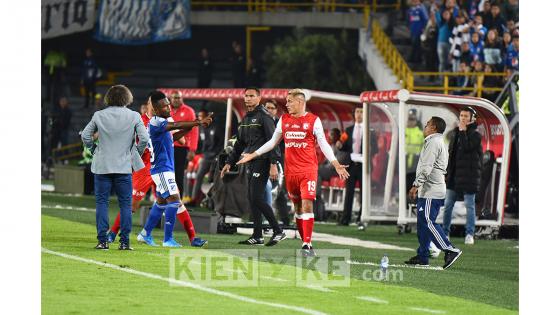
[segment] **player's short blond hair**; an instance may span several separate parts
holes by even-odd
[[[300,96],[302,97],[305,102],[308,98],[305,91],[304,90],[299,88],[295,88],[288,91],[288,95],[293,97]]]

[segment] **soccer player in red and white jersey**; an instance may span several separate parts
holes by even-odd
[[[150,174],[151,162],[150,163],[152,149],[151,142],[149,142],[147,147],[142,155],[142,159],[145,167],[140,170],[133,173],[132,176],[132,210],[133,214],[140,207],[140,203],[144,198],[147,192],[155,185]],[[177,217],[182,224],[188,236],[192,246],[200,247],[204,245],[206,241],[196,237],[196,233],[189,214],[185,206],[182,203],[177,212]],[[120,212],[116,217],[113,225],[108,233],[108,241],[109,243],[113,242],[120,228]],[[153,107],[151,103],[150,97],[148,97],[146,112],[141,115],[141,117],[145,127],[147,128],[150,120],[153,115]],[[187,141],[184,138],[185,132],[179,131],[173,134],[174,139],[183,144]],[[168,119],[172,121],[172,117]]]
[[[316,115],[305,111],[305,105],[306,101],[304,92],[300,89],[294,89],[289,91],[287,98],[287,104],[288,114],[284,114],[277,123],[275,132],[270,140],[254,152],[245,155],[237,164],[245,163],[271,150],[283,139],[285,143],[285,174],[286,186],[289,196],[293,203],[298,231],[303,241],[302,252],[303,256],[314,256],[311,240],[314,222],[313,203],[316,197],[318,166],[315,144],[317,142],[326,158],[331,162],[339,176],[344,179],[348,178],[349,174],[346,170],[347,165],[341,165],[337,160],[332,149],[326,139],[321,121]]]

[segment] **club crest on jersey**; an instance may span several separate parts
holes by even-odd
[[[306,133],[304,132],[293,131],[289,131],[285,133],[285,139],[304,139],[306,135]]]
[[[304,123],[303,126],[304,131],[305,130],[309,129],[309,123]]]

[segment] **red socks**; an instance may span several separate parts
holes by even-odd
[[[300,215],[296,213],[295,215],[296,223],[297,228],[301,239],[303,240],[303,220],[302,220]]]
[[[311,243],[312,234],[313,230],[314,222],[314,214],[312,213],[303,213],[298,215],[297,212],[295,215],[297,228],[301,238],[304,243]]]
[[[110,230],[116,234],[118,234],[120,227],[120,212],[118,212],[113,225]]]
[[[192,222],[189,214],[187,210],[185,208],[185,210],[179,213],[177,213],[177,217],[182,224],[185,230],[189,237],[190,243],[195,238],[196,234],[193,223]],[[178,211],[181,211],[181,207],[180,210]]]
[[[300,216],[302,223],[301,222],[302,227],[303,235],[302,239],[304,243],[306,243],[310,244],[311,242],[312,235],[314,222],[314,214],[312,213],[302,213]],[[300,234],[302,233],[300,230]]]

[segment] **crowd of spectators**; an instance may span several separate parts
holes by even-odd
[[[501,87],[511,72],[519,70],[519,11],[518,0],[426,0],[422,2],[418,0],[410,0],[407,16],[411,37],[412,48],[409,61],[415,63],[424,63],[426,70],[442,72],[463,72],[506,73],[506,77],[492,76],[484,76],[483,87]],[[478,84],[476,76],[465,75],[454,79],[455,86],[474,88]],[[482,97],[495,98],[497,92],[485,93]],[[474,94],[473,90],[456,91],[456,94]]]

